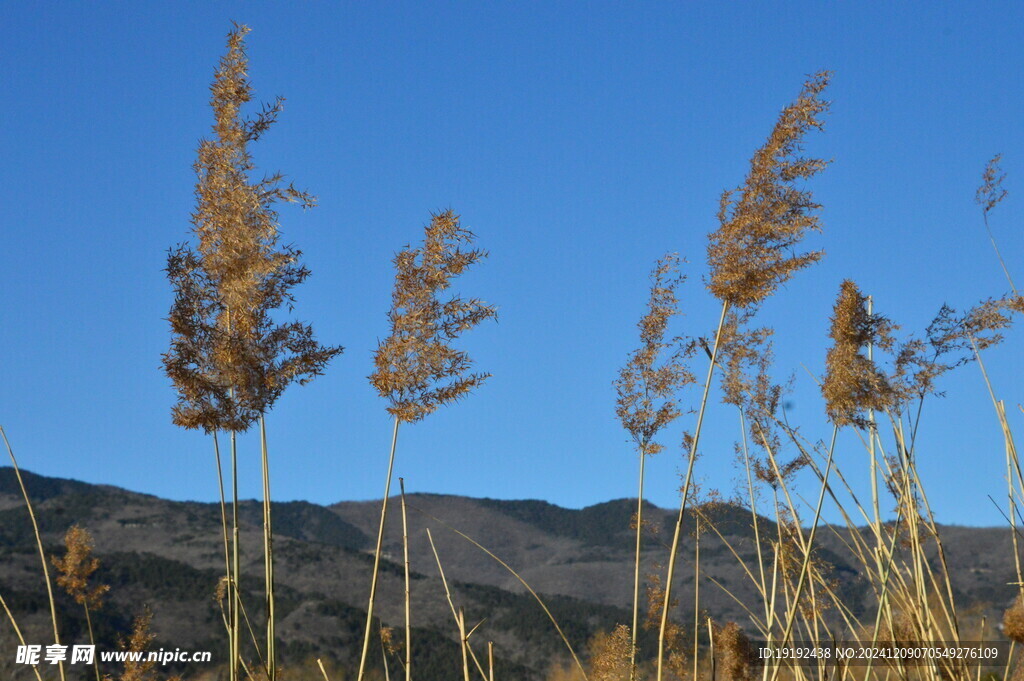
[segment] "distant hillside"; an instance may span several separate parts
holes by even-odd
[[[536,500],[513,501],[418,494],[408,496],[416,665],[423,679],[439,678],[461,665],[452,618],[425,529],[430,528],[455,600],[473,623],[487,619],[472,638],[481,646],[493,640],[503,678],[537,679],[566,652],[542,610],[511,573],[446,527],[446,523],[472,537],[513,566],[545,600],[572,641],[581,645],[597,632],[630,621],[633,537],[630,525],[636,500],[621,499],[574,511]],[[219,504],[173,502],[116,488],[40,476],[23,471],[48,554],[62,553],[62,535],[71,524],[80,524],[93,534],[102,567],[97,577],[112,586],[110,604],[93,618],[97,636],[109,649],[145,603],[152,606],[159,646],[212,650],[223,661],[223,625],[214,593],[225,566]],[[379,518],[379,502],[344,502],[325,507],[303,501],[274,505],[281,655],[287,667],[316,656],[351,665],[357,658],[372,564],[372,547]],[[30,521],[11,468],[0,468],[0,592],[24,628],[41,643],[47,641],[48,605]],[[954,574],[957,600],[965,606],[975,605],[994,622],[1013,593],[1012,553],[1008,529],[944,527],[945,548]],[[705,533],[701,540],[701,571],[735,594],[735,599],[707,580],[702,585],[702,605],[716,618],[750,626],[741,603],[754,601],[754,591],[734,556],[714,533]],[[244,587],[254,628],[259,625],[262,599],[262,507],[249,500],[241,507]],[[385,538],[379,613],[387,625],[402,627],[401,519],[395,502]],[[847,531],[821,527],[819,556],[830,563],[839,588],[855,610],[867,608],[872,599],[844,545]],[[756,555],[750,511],[722,504],[709,513],[715,525],[746,560]],[[677,511],[648,506],[644,514],[656,530],[645,542],[645,573],[664,561]],[[78,605],[60,596],[64,639],[83,643],[85,624]],[[693,571],[690,548],[682,553],[677,592],[683,612],[692,611]],[[766,536],[775,525],[762,518]],[[651,650],[649,634],[643,649]]]

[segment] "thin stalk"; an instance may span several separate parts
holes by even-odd
[[[263,521],[265,565],[266,630],[269,681],[276,681],[277,675],[276,652],[276,625],[274,577],[273,543],[269,465],[265,418],[261,414],[260,421],[261,453],[263,488]]]
[[[709,638],[710,674],[711,681],[716,681],[716,667],[715,650],[714,635],[712,623],[712,619],[708,616],[707,621],[707,627]],[[694,679],[698,679],[695,674]]]
[[[482,622],[477,625],[469,633],[465,633],[464,628],[464,620],[460,620],[461,608],[457,610],[454,603],[437,549],[433,541],[431,530],[427,527],[426,531],[428,539],[438,567],[439,573],[448,603],[453,617],[460,632],[460,638],[464,641],[463,652],[464,654],[468,653],[473,660],[482,679],[486,680],[486,675],[472,648],[469,644],[469,638],[475,630]]]
[[[699,607],[700,603],[699,596],[700,572],[700,544],[701,522],[698,517],[695,528],[695,560],[694,583],[694,624],[693,647],[693,679],[696,681],[698,677],[699,651],[699,636],[700,626]]]
[[[49,601],[55,644],[60,646],[60,641],[54,595],[47,562],[37,521],[12,448],[2,426],[0,426],[0,435],[3,439],[28,510],[35,535],[37,547],[42,565]],[[65,673],[63,661],[58,661],[60,680],[65,681]]]
[[[1014,294],[1015,297],[1019,297],[1016,287],[995,240],[987,219],[987,210],[983,214],[984,223],[986,230],[1001,266]]]
[[[872,504],[876,526],[881,527],[877,462],[875,444],[875,440],[877,433],[877,427],[874,410],[869,408],[868,412],[869,430],[869,446]],[[867,296],[867,312],[870,318],[873,311],[873,296]],[[873,363],[873,339],[868,344],[867,352],[868,360]]]
[[[470,677],[469,662],[467,650],[469,644],[465,626],[465,615],[464,608],[459,607],[457,619],[460,635],[463,670],[464,681],[470,681]]]
[[[764,559],[759,527],[760,523],[757,511],[757,507],[747,441],[745,418],[742,409],[738,409],[740,418],[742,449],[748,489],[753,526],[755,547],[757,552],[758,565],[760,580],[760,591],[765,607],[765,619],[768,620],[767,601],[764,597],[767,593],[767,585],[764,567]]]
[[[215,431],[212,436],[216,461],[222,525],[225,563],[225,574],[228,581],[228,626],[226,627],[228,635],[229,659],[233,652],[233,631],[230,623],[234,621],[234,611],[233,586],[230,553],[230,544],[224,486],[223,472],[218,438]],[[229,664],[229,681],[234,681],[234,666]]]
[[[373,571],[367,613],[367,618],[357,681],[362,681],[365,673],[371,634],[372,621],[378,581],[379,569],[390,488],[392,477],[400,419],[395,417],[384,496],[381,510],[379,528],[375,549]]]
[[[493,646],[493,642],[489,641],[488,644],[488,681],[494,681],[494,667]]]
[[[515,570],[499,557],[472,538],[444,521],[414,506],[413,509],[442,525],[469,542],[492,558],[514,576],[534,598],[546,614],[570,653],[584,681],[589,681],[586,672],[575,651],[566,636],[563,630],[550,610],[538,594]],[[428,538],[432,537],[428,528],[427,532]],[[440,562],[438,558],[438,564],[440,570]],[[435,548],[435,557],[438,557]],[[449,594],[449,603],[451,603]],[[433,543],[431,538],[432,548]]]
[[[0,595],[0,605],[3,609],[12,626],[19,641],[22,646],[26,645],[25,640],[17,623],[12,613],[2,595]],[[33,664],[32,667],[34,673],[38,681],[42,681],[42,678],[38,670],[37,665]]]
[[[230,666],[232,670],[232,677],[238,681],[238,665],[240,657],[240,615],[241,607],[240,584],[240,550],[239,543],[240,537],[237,447],[237,434],[232,430],[230,437],[230,450],[232,478],[232,592],[234,605],[233,609],[232,632],[232,650]]]
[[[639,618],[639,600],[641,576],[641,554],[642,546],[644,485],[645,473],[646,447],[642,445],[640,451],[638,494],[636,522],[635,562],[633,600],[630,657],[630,680],[635,681],[636,675],[637,633]]]
[[[405,490],[403,478],[399,478],[401,494],[401,504],[403,539],[405,596],[405,636],[406,640],[405,653],[405,675],[406,681],[411,681],[411,604],[409,548]]]
[[[82,604],[85,612],[90,643],[95,649],[95,642],[88,602]],[[99,667],[99,659],[96,655],[93,662],[97,681],[102,681],[100,676]]]
[[[659,630],[656,680],[662,681],[663,677],[665,636],[671,599],[672,581],[675,571],[676,559],[685,511],[692,479],[692,474],[708,398],[720,343],[722,330],[730,304],[724,301],[716,333],[714,346],[712,350],[707,377],[698,414],[696,427],[693,436],[682,494],[680,509],[674,531],[665,586],[665,593]]]
[[[823,503],[828,487],[828,479],[832,466],[833,455],[835,447],[838,428],[834,427],[828,456],[825,466],[823,481],[808,539],[806,544],[808,548],[803,559],[795,594],[792,600],[792,607],[787,615],[786,627],[781,641],[784,645],[789,639],[795,619],[799,611],[799,602],[809,569],[811,554],[810,549],[813,545]],[[775,667],[771,679],[775,681],[778,675],[779,667]]]

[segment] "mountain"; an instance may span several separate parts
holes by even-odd
[[[446,678],[462,665],[457,631],[437,566],[440,559],[456,607],[464,607],[469,627],[485,619],[472,638],[480,655],[493,640],[498,674],[501,678],[538,679],[568,655],[550,620],[514,574],[454,530],[473,538],[515,570],[543,598],[572,644],[580,649],[594,634],[631,620],[635,500],[620,499],[573,511],[538,500],[513,501],[424,494],[407,496],[415,666],[418,679]],[[152,608],[156,647],[213,651],[213,669],[224,659],[225,638],[221,610],[213,595],[226,567],[220,504],[174,502],[117,488],[23,473],[47,554],[63,555],[62,534],[75,523],[91,531],[101,566],[95,578],[111,586],[108,604],[92,617],[100,649],[110,649],[146,604]],[[380,507],[378,502],[344,502],[325,507],[303,501],[274,504],[279,649],[285,668],[308,666],[319,656],[344,668],[358,661]],[[49,607],[32,525],[12,469],[0,467],[0,593],[30,641],[48,642]],[[728,503],[706,510],[718,532],[704,531],[700,538],[701,571],[712,579],[701,584],[701,606],[719,621],[734,620],[751,630],[745,604],[755,603],[755,591],[732,551],[752,564],[756,554],[751,511]],[[958,603],[996,620],[1014,593],[1015,572],[1008,529],[944,526],[943,538]],[[403,550],[400,500],[390,502],[377,612],[401,639],[403,616]],[[262,505],[246,500],[240,507],[243,583],[248,615],[259,638],[263,596]],[[858,615],[873,599],[847,546],[849,530],[821,526],[818,557],[827,562],[845,602]],[[677,512],[647,505],[643,516],[651,528],[644,546],[644,573],[662,573]],[[683,621],[692,616],[694,523],[688,518],[676,585]],[[82,608],[58,592],[63,640],[75,643],[88,642]],[[759,518],[763,546],[769,553],[774,521]],[[0,650],[13,649],[13,638],[0,634]],[[650,632],[640,639],[643,651],[654,649]],[[380,667],[380,647],[371,658]],[[186,670],[192,679],[200,664]]]

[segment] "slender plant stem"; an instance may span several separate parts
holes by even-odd
[[[379,569],[387,511],[387,507],[393,471],[398,432],[401,421],[395,416],[384,496],[381,509],[379,528],[375,549],[373,570],[368,604],[366,624],[359,669],[356,681],[362,681],[364,676],[367,662],[378,579]]]
[[[630,680],[635,681],[637,669],[636,665],[637,643],[637,634],[639,619],[639,605],[643,517],[644,482],[645,474],[646,446],[639,447],[640,452],[638,494],[636,521],[636,534],[633,599],[630,657]]]
[[[87,602],[83,603],[89,636],[90,643],[95,649],[95,641],[89,608]],[[102,681],[100,676],[99,665],[99,659],[96,655],[93,662],[97,681]]]
[[[694,576],[694,622],[693,645],[693,680],[698,679],[699,651],[699,634],[700,628],[699,615],[700,601],[699,596],[700,574],[700,543],[701,521],[698,517],[695,527],[695,553]]]
[[[464,681],[470,681],[470,677],[469,662],[467,650],[469,644],[465,624],[465,615],[464,608],[460,607],[458,610],[458,615],[457,619],[460,635],[463,670]]]
[[[263,487],[263,516],[265,567],[266,610],[268,673],[269,681],[277,681],[276,645],[275,581],[274,576],[273,543],[270,482],[268,449],[265,422],[265,417],[261,414],[260,421],[261,451]]]
[[[987,216],[987,210],[983,214],[984,223],[986,230],[1001,266],[1013,292],[1015,297],[1019,297],[1016,287],[994,238],[994,236],[990,228]]]
[[[225,563],[225,575],[228,582],[228,596],[227,600],[228,608],[227,630],[228,636],[229,659],[233,653],[234,648],[233,639],[234,634],[231,624],[234,620],[234,610],[233,585],[230,555],[230,544],[225,495],[224,481],[221,458],[217,434],[215,431],[212,435],[217,471],[222,527]],[[235,670],[233,665],[229,665],[229,681],[234,681]]]
[[[237,446],[237,435],[233,430],[230,435],[230,449],[232,481],[232,594],[234,605],[232,624],[232,641],[233,647],[231,659],[232,678],[238,680],[238,665],[240,657],[240,613],[241,607],[240,584],[240,552],[239,541],[240,537]]]
[[[781,641],[782,645],[787,643],[791,634],[793,626],[800,611],[799,602],[809,571],[812,549],[825,496],[828,489],[828,479],[831,470],[838,428],[834,426],[828,455],[823,475],[822,486],[810,530],[795,593],[792,599],[792,606],[787,614],[786,626]],[[780,667],[775,666],[771,677],[772,681],[777,679]]]
[[[414,506],[412,508],[423,515],[439,523],[475,546],[493,559],[514,576],[533,597],[548,617],[571,655],[583,681],[589,681],[584,667],[560,625],[541,597],[537,593],[515,570],[499,557],[471,537],[442,520]],[[449,603],[454,614],[455,610],[449,594]],[[433,548],[430,530],[428,528],[427,533]],[[438,565],[440,570],[440,561],[438,557]],[[437,557],[436,549],[434,549],[435,557]],[[444,579],[442,569],[442,581]]]
[[[19,641],[22,646],[26,645],[26,642],[17,623],[17,622],[2,595],[0,595],[0,607],[2,607],[7,617],[10,622]],[[38,681],[43,681],[38,669],[38,665],[34,664],[31,666]]]
[[[708,372],[698,414],[696,427],[692,438],[686,474],[682,491],[680,509],[675,526],[669,558],[669,562],[664,589],[665,592],[659,630],[656,680],[663,681],[665,637],[671,600],[672,581],[674,577],[677,555],[685,511],[692,479],[692,475],[714,370],[720,345],[722,331],[729,308],[729,302],[723,302],[722,310],[715,337],[715,342],[711,354]]]
[[[2,426],[0,426],[0,435],[3,439],[28,510],[33,527],[48,594],[55,644],[60,646],[60,641],[55,602],[48,566],[37,521],[12,448]],[[65,673],[63,661],[58,661],[60,680],[65,681]]]
[[[405,653],[405,675],[406,681],[411,681],[411,610],[410,565],[409,553],[408,530],[404,478],[399,478],[401,494],[401,504],[403,537],[405,604],[405,636],[406,640]]]

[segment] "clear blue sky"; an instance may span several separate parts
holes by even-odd
[[[634,345],[653,261],[668,250],[690,259],[678,332],[707,333],[718,309],[703,288],[705,235],[715,228],[718,194],[742,181],[749,158],[810,71],[835,70],[827,130],[809,140],[809,151],[835,160],[812,186],[823,208],[824,232],[809,243],[828,252],[822,264],[799,275],[764,308],[763,320],[777,326],[778,377],[797,372],[790,416],[814,439],[828,436],[821,400],[803,367],[822,374],[829,314],[841,279],[853,277],[905,331],[922,330],[942,302],[961,307],[1007,290],[972,198],[985,160],[1001,150],[1011,193],[992,218],[1011,269],[1024,279],[1023,211],[1024,9],[1016,3],[154,3],[74,3],[9,5],[0,29],[6,102],[0,134],[4,202],[0,256],[0,417],[26,469],[182,499],[214,500],[217,491],[209,438],[173,427],[168,414],[175,396],[159,365],[170,338],[165,318],[172,294],[162,272],[167,247],[188,238],[196,142],[209,131],[208,85],[232,20],[250,24],[251,77],[259,99],[288,98],[280,122],[252,149],[261,170],[281,170],[321,199],[315,211],[282,210],[283,238],[301,247],[314,276],[298,290],[297,315],[347,351],[313,385],[291,387],[268,418],[275,498],[328,502],[381,496],[390,431],[384,405],[366,381],[377,339],[386,336],[394,251],[419,239],[431,211],[455,208],[492,256],[459,282],[459,290],[500,306],[500,322],[474,330],[463,344],[492,378],[477,394],[401,432],[397,469],[411,490],[508,498],[540,498],[573,508],[634,494],[636,460],[614,415],[613,378]],[[985,495],[1004,496],[1002,438],[979,373],[973,365],[943,380],[948,397],[926,404],[919,466],[941,521],[972,524],[1003,522]],[[731,488],[735,411],[715,403],[698,472],[712,486]],[[989,355],[990,371],[1019,429],[1022,333]],[[676,505],[682,421],[650,468],[649,495],[658,505]],[[836,457],[854,484],[864,485],[866,462],[857,440],[847,433]],[[258,442],[243,438],[243,494],[259,495]]]

